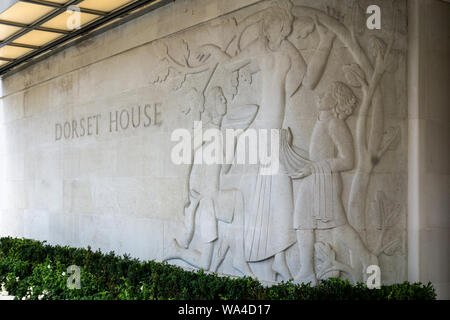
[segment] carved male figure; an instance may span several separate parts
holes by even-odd
[[[296,282],[310,282],[314,285],[317,281],[314,266],[314,249],[315,235],[314,230],[330,230],[334,239],[339,241],[356,255],[362,262],[364,270],[371,264],[377,264],[377,259],[365,246],[358,233],[349,225],[342,203],[341,195],[342,191],[342,181],[340,173],[352,169],[354,164],[354,152],[352,135],[345,121],[352,113],[357,104],[357,99],[350,88],[342,82],[333,82],[325,93],[321,95],[317,103],[318,115],[311,138],[309,152],[309,163],[301,162],[296,173],[291,174],[292,178],[302,180],[295,206],[294,225],[296,231],[300,257],[301,267],[299,272],[295,278]]]

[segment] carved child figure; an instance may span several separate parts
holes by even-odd
[[[354,164],[354,155],[352,135],[345,121],[347,117],[351,115],[357,104],[357,99],[350,88],[342,82],[333,82],[325,93],[320,96],[317,104],[318,112],[318,117],[312,134],[309,151],[309,163],[303,166],[295,173],[290,175],[294,179],[303,179],[299,191],[295,206],[294,221],[300,253],[301,268],[294,280],[298,282],[309,282],[315,285],[317,281],[314,266],[314,246],[315,239],[314,229],[331,230],[334,239],[339,241],[356,255],[361,261],[365,270],[368,265],[377,263],[376,257],[368,251],[357,232],[349,225],[341,199],[342,187],[342,181],[340,173],[352,169]]]
[[[186,204],[184,215],[185,221],[185,230],[178,240],[173,239],[164,260],[181,259],[194,266],[206,270],[210,270],[213,254],[214,244],[219,237],[218,232],[218,220],[232,224],[233,240],[229,242],[233,256],[233,266],[245,275],[255,277],[248,264],[244,259],[243,250],[243,232],[242,228],[243,210],[243,201],[242,196],[238,190],[220,190],[220,179],[222,167],[220,163],[207,164],[197,160],[203,157],[203,150],[215,140],[204,143],[194,150],[194,164],[191,168],[188,186],[189,198]],[[221,130],[224,117],[227,112],[227,101],[220,87],[214,87],[208,90],[205,103],[205,109],[202,115],[203,130],[214,129]],[[201,241],[199,249],[189,248],[195,232],[198,232]],[[213,267],[214,272],[224,257],[220,257]],[[219,139],[219,149],[224,150],[223,141]]]

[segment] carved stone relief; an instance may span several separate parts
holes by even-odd
[[[342,276],[354,282],[365,280],[368,265],[380,265],[380,255],[404,255],[404,236],[392,235],[390,230],[404,227],[402,205],[387,195],[389,191],[370,188],[374,171],[387,152],[394,152],[402,141],[400,125],[385,126],[385,108],[381,84],[386,73],[395,73],[402,60],[402,48],[395,47],[398,37],[399,6],[404,9],[404,1],[391,1],[391,28],[383,32],[367,34],[360,25],[363,18],[358,1],[345,1],[345,6],[338,8],[311,4],[307,1],[276,0],[263,2],[215,22],[209,26],[210,39],[181,35],[161,40],[155,44],[163,55],[152,82],[156,86],[170,85],[174,91],[185,92],[185,100],[179,108],[191,130],[200,120],[204,129],[212,128],[224,133],[226,129],[242,129],[241,134],[253,130],[279,130],[279,172],[269,175],[261,175],[262,163],[238,165],[233,161],[227,164],[198,164],[203,151],[218,141],[194,144],[192,151],[192,164],[186,177],[181,232],[173,236],[166,252],[165,260],[180,259],[195,267],[217,272],[228,256],[237,274],[273,280],[290,280],[315,284],[318,280],[333,276]],[[303,122],[289,116],[293,110],[305,111]],[[262,276],[255,271],[258,263],[265,263],[268,267]],[[219,139],[218,149],[225,155],[225,142]],[[329,71],[330,65],[339,67],[340,75]],[[307,122],[311,130],[306,135],[301,123]],[[245,139],[245,133],[236,137],[237,141]],[[295,144],[302,140],[302,148]]]

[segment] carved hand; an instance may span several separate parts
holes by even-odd
[[[339,10],[329,6],[326,6],[326,10],[328,15],[331,17],[332,17],[341,22],[343,22],[345,17],[346,16],[339,11]]]
[[[301,179],[306,177],[312,174],[312,168],[310,166],[306,166],[300,170],[295,174],[290,177],[293,179]]]
[[[213,55],[220,63],[228,57],[226,55],[218,46],[210,44],[209,44],[199,47],[195,55],[196,59],[201,63],[206,63]]]
[[[191,202],[190,198],[188,193],[186,193],[184,197],[184,208],[188,208],[190,206]]]
[[[248,68],[244,68],[239,70],[239,82],[244,82],[248,84],[252,84],[252,75]]]
[[[317,16],[314,16],[315,25],[318,32],[321,40],[329,41],[333,41],[335,39],[336,35],[336,34],[331,31],[325,26],[320,22]]]

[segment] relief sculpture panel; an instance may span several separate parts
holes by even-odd
[[[406,264],[405,247],[405,197],[407,178],[405,171],[405,139],[401,136],[405,129],[406,92],[389,85],[393,80],[405,84],[406,1],[376,1],[383,11],[382,29],[367,29],[364,1],[339,1],[275,0],[263,1],[194,28],[157,41],[151,45],[158,54],[158,66],[151,73],[151,86],[169,88],[173,95],[183,97],[179,102],[181,130],[171,156],[179,156],[188,167],[184,181],[184,193],[172,196],[184,205],[173,228],[169,230],[163,260],[221,273],[249,276],[268,281],[289,281],[316,284],[321,279],[333,276],[346,278],[353,282],[366,280],[369,265],[380,265],[383,282],[404,281]]]

